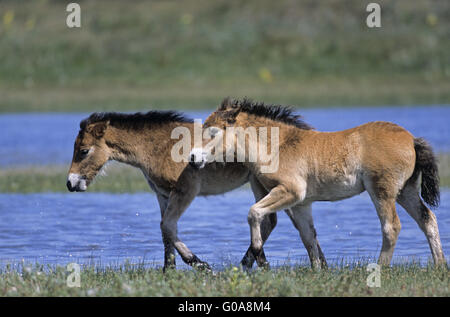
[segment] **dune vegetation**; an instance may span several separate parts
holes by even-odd
[[[163,109],[178,109],[213,108],[225,96],[248,96],[255,99],[304,107],[320,106],[450,104],[450,3],[446,0],[424,0],[378,1],[382,8],[382,28],[368,28],[366,24],[366,6],[371,1],[349,0],[318,1],[310,0],[297,1],[287,0],[274,2],[269,0],[248,1],[228,0],[147,1],[139,0],[125,2],[117,0],[81,1],[81,28],[67,28],[66,23],[66,2],[52,0],[24,1],[5,0],[0,3],[0,112],[35,111],[82,111],[107,110],[130,111],[146,108]]]
[[[325,270],[315,271],[307,266],[281,267],[268,270],[257,270],[245,272],[236,267],[230,267],[211,273],[192,270],[174,270],[164,273],[158,268],[149,268],[141,264],[126,264],[114,267],[88,266],[81,270],[80,287],[68,287],[67,282],[70,272],[64,266],[22,265],[4,268],[0,273],[0,296],[181,296],[185,297],[206,296],[242,296],[246,297],[301,296],[435,296],[446,297],[450,295],[449,269],[443,267],[421,266],[411,262],[381,269],[379,287],[371,287],[372,278],[364,261],[349,260]]]

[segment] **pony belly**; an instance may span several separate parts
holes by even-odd
[[[355,175],[350,175],[340,179],[333,179],[323,182],[319,182],[315,184],[308,184],[308,189],[307,200],[316,201],[335,201],[345,199],[359,194],[363,192],[364,190],[362,179],[361,179]]]
[[[248,182],[249,178],[249,173],[247,169],[239,169],[227,168],[220,167],[216,169],[204,169],[199,171],[202,173],[201,182],[201,187],[199,195],[215,195],[222,194],[235,189],[239,187]]]
[[[249,180],[245,178],[243,179],[217,179],[208,181],[208,180],[202,182],[201,190],[199,194],[203,196],[210,195],[216,195],[225,193],[235,189],[241,186]]]

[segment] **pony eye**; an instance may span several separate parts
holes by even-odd
[[[88,154],[89,150],[87,149],[81,149],[80,152],[82,156],[86,156]]]

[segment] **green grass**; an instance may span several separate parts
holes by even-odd
[[[38,166],[40,167],[0,169],[0,192],[19,193],[48,192],[67,192],[66,186],[68,167],[56,166]],[[141,171],[135,168],[122,164],[113,164],[106,169],[106,174],[98,176],[94,182],[88,189],[89,192],[104,192],[121,193],[146,192],[150,190],[148,185]],[[442,187],[450,187],[450,154],[441,154],[439,157],[439,168]]]
[[[439,166],[440,178],[441,186],[450,187],[450,154],[445,154],[447,155],[440,155],[439,158]]]
[[[82,25],[81,29],[68,29],[65,24],[67,2],[46,0],[25,1],[0,1],[0,112],[21,111],[71,111],[165,109],[213,108],[226,96],[247,96],[264,101],[309,106],[450,103],[450,3],[446,0],[417,0],[379,1],[382,8],[382,28],[370,29],[365,26],[366,6],[370,1],[350,0],[317,1],[225,0],[148,1],[138,0],[125,2],[117,0],[81,1]]]
[[[109,86],[105,84],[93,84],[93,86],[61,87],[57,89],[53,87],[15,88],[0,88],[0,112],[22,112],[29,111],[38,112],[42,111],[61,112],[124,111],[139,111],[164,109],[177,110],[215,109],[225,97],[230,96],[241,98],[247,97],[268,103],[291,105],[304,108],[319,107],[346,106],[420,105],[437,104],[450,104],[450,81],[445,80],[433,81],[394,74],[388,78],[377,76],[360,80],[356,78],[323,77],[317,78],[289,80],[282,79],[273,83],[260,82],[256,75],[253,79],[243,79],[221,83],[211,80],[204,84],[184,83],[175,82],[161,86],[161,84],[144,86],[140,85],[116,84]]]
[[[369,288],[366,283],[369,274],[366,263],[353,260],[350,265],[339,265],[326,270],[314,271],[307,266],[284,267],[267,270],[258,270],[248,273],[232,267],[213,273],[208,273],[191,270],[170,271],[165,274],[159,269],[136,265],[127,264],[116,267],[101,267],[89,266],[81,270],[81,288],[68,288],[66,282],[69,273],[65,267],[45,267],[41,265],[28,266],[24,265],[21,270],[5,268],[0,274],[0,296],[189,296],[338,296],[442,296],[446,297],[450,295],[449,270],[445,268],[422,267],[411,262],[381,269],[381,287]]]
[[[67,175],[69,166],[65,167],[60,166],[44,167],[37,167],[10,169],[4,169],[0,170],[0,192],[15,192],[22,193],[45,192],[67,192],[66,181],[67,183]],[[97,176],[95,180],[89,187],[88,192],[111,192],[115,193],[136,192],[145,192],[150,190],[149,186],[142,172],[135,168],[122,164],[110,164],[114,166],[108,167],[104,175]]]

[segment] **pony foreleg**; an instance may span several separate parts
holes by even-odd
[[[274,213],[264,217],[264,218],[261,224],[261,233],[263,241],[265,242],[276,225],[277,221],[277,215]],[[247,251],[240,263],[243,268],[247,269],[251,269],[256,259],[253,254],[251,246],[250,245]],[[261,261],[264,261],[264,263],[267,263],[266,257],[263,248],[260,255],[261,257]]]
[[[205,269],[210,270],[210,266],[205,262],[201,261],[177,236],[177,222],[173,219],[169,219],[165,216],[161,224],[161,228],[165,235],[170,239],[170,243],[172,243],[178,252],[185,263],[200,269]]]
[[[265,242],[276,225],[277,221],[277,214],[271,214],[263,218],[261,225],[262,238],[264,242]],[[267,191],[254,176],[251,176],[250,181],[251,188],[255,198],[255,202],[257,202],[265,196],[267,195]],[[255,258],[250,245],[248,249],[241,262],[241,266],[246,269],[250,269],[255,261]],[[264,263],[267,263],[265,255],[263,250],[261,250],[261,261],[264,261]]]
[[[302,241],[308,253],[312,268],[316,269],[325,268],[327,267],[326,259],[321,249],[317,238],[317,234],[313,222],[311,204],[296,206],[291,208],[287,213],[296,228],[299,232]]]
[[[186,264],[200,268],[210,269],[209,265],[205,262],[201,261],[177,236],[177,222],[181,216],[199,192],[199,182],[191,182],[186,186],[179,186],[170,193],[167,207],[164,213],[161,223],[161,230],[163,235],[171,245],[173,245],[180,255],[183,260]]]
[[[163,231],[162,232],[162,239],[164,246],[164,265],[163,269],[164,271],[169,268],[173,267],[173,269],[176,265],[175,253],[175,249],[173,245],[170,241],[165,235]],[[161,221],[163,218],[163,216],[168,204],[168,198],[158,193],[157,196],[158,202],[160,207],[161,217]]]
[[[248,220],[251,231],[251,248],[254,256],[259,266],[266,266],[267,264],[262,254],[262,250],[264,242],[261,235],[261,224],[265,216],[280,210],[288,208],[298,203],[300,200],[301,195],[288,191],[284,186],[280,185],[271,190],[265,197],[253,205],[250,209]]]

